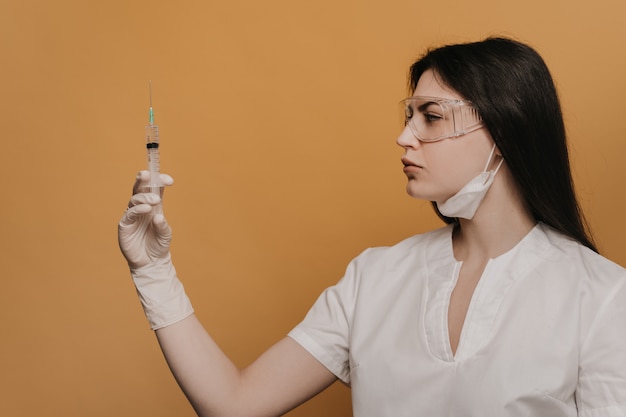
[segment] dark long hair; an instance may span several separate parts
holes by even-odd
[[[473,103],[505,160],[527,206],[536,220],[543,222],[597,252],[574,191],[569,162],[564,123],[556,89],[548,68],[537,52],[525,44],[507,38],[489,38],[484,41],[446,46],[430,50],[411,66],[409,84],[411,94],[415,89],[420,77],[429,68],[448,86]],[[433,204],[438,215],[448,224],[457,221],[442,215]]]

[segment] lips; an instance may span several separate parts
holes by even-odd
[[[405,170],[410,169],[419,169],[423,168],[422,166],[412,161],[405,157],[402,157],[401,160]]]

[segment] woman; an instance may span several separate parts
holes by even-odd
[[[404,101],[406,126],[396,142],[405,150],[402,159],[410,196],[431,201],[447,226],[400,242],[392,247],[368,249],[350,263],[343,279],[321,295],[302,323],[247,368],[239,371],[223,354],[198,322],[169,259],[169,227],[162,214],[151,214],[160,201],[158,196],[136,192],[148,180],[145,171],[139,176],[129,208],[119,225],[120,245],[129,265],[144,307],[172,371],[199,415],[224,416],[278,416],[324,389],[338,378],[352,388],[354,416],[388,417],[413,416],[626,416],[626,272],[598,254],[586,230],[573,190],[562,118],[555,87],[543,61],[532,48],[510,39],[492,38],[480,42],[448,46],[430,51],[412,66],[410,76],[411,97]]]

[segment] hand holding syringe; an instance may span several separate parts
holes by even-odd
[[[161,201],[163,189],[173,183],[173,179],[166,174],[160,174],[159,140],[158,127],[154,122],[154,116],[150,82],[150,98],[149,123],[146,127],[146,141],[148,165],[148,171],[144,170],[140,171],[133,187],[133,194],[129,202],[128,207],[118,225],[118,239],[121,250],[128,263],[132,277],[147,318],[154,331],[180,321],[192,314],[193,309],[177,276],[171,261],[170,246],[172,231],[162,212]]]

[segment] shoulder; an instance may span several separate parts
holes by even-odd
[[[396,265],[407,259],[415,259],[416,257],[425,256],[429,252],[445,252],[451,250],[451,246],[452,226],[444,226],[444,227],[420,234],[414,235],[403,240],[391,246],[381,246],[368,248],[352,261],[361,264],[384,264],[388,266]]]
[[[577,271],[577,275],[585,279],[597,280],[621,281],[626,280],[626,270],[621,266],[588,248],[576,241],[566,236],[544,224],[537,225],[543,235],[540,243],[537,245],[537,249],[543,252],[542,255],[546,260],[552,263],[559,264],[561,267]]]
[[[613,302],[626,303],[626,270],[621,266],[546,225],[540,224],[531,245],[527,245],[527,249],[521,261],[527,265],[531,276],[535,276],[532,282],[544,288],[557,288],[560,296],[576,302],[584,312],[581,319],[584,322],[590,322],[605,305]]]

